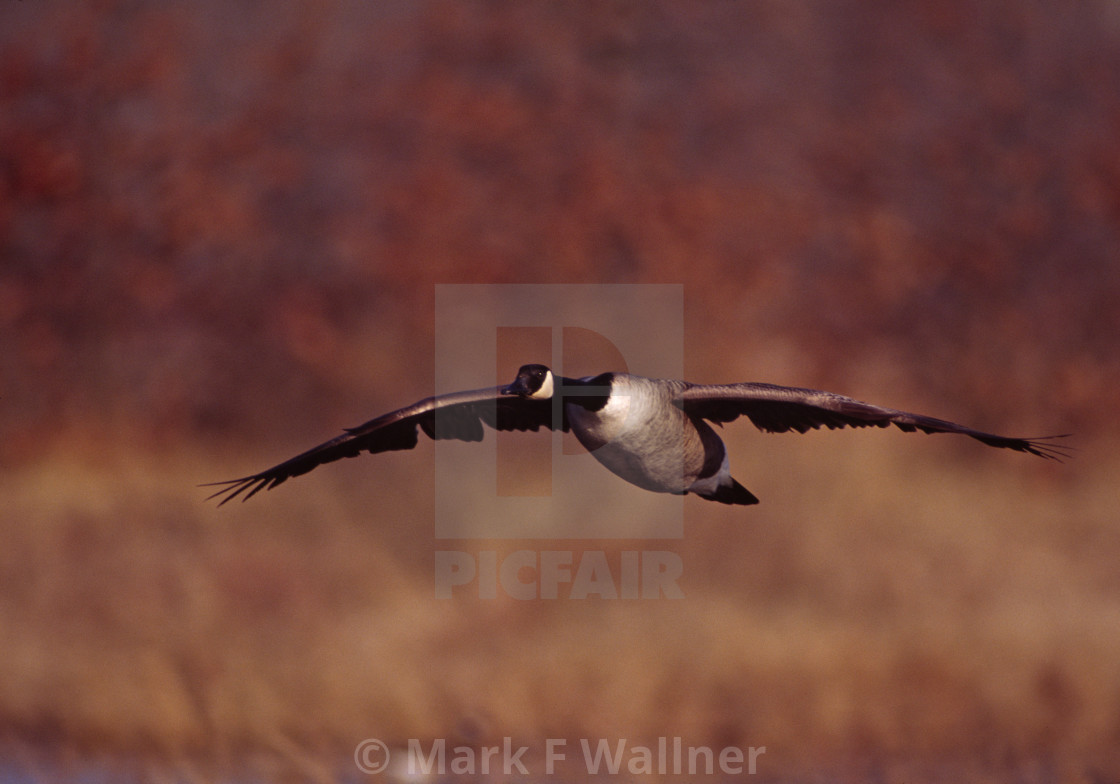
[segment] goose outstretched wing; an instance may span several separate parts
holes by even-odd
[[[875,405],[825,391],[758,383],[740,383],[724,385],[686,384],[675,403],[688,414],[719,423],[729,422],[744,415],[759,429],[766,432],[804,432],[822,427],[833,429],[848,427],[886,427],[893,425],[906,432],[951,433],[965,435],[990,446],[1029,453],[1048,459],[1062,460],[1072,448],[1052,442],[1061,436],[1026,438],[1006,437],[977,430],[949,421]]]
[[[262,490],[273,488],[290,478],[304,474],[325,463],[358,455],[363,452],[376,453],[414,448],[418,442],[418,429],[434,440],[482,441],[485,425],[497,430],[537,431],[541,427],[568,429],[559,410],[554,427],[554,408],[552,400],[535,400],[501,393],[505,387],[493,387],[425,398],[412,405],[384,414],[356,427],[349,428],[334,438],[261,472],[236,479],[203,485],[220,487],[207,500],[220,496],[219,506],[239,496],[246,500]]]

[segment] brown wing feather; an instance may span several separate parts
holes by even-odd
[[[728,422],[745,415],[758,428],[766,432],[804,432],[822,427],[833,429],[848,427],[886,427],[893,425],[906,432],[921,431],[927,433],[954,433],[968,436],[990,446],[1030,453],[1048,459],[1060,460],[1069,455],[1070,447],[1052,443],[1052,439],[1067,437],[1014,438],[983,432],[949,421],[874,405],[829,392],[759,383],[743,383],[724,385],[690,385],[683,390],[677,403],[686,413],[720,423]]]
[[[219,506],[239,496],[246,500],[262,490],[271,489],[290,478],[304,474],[325,463],[357,456],[363,452],[374,453],[415,448],[418,442],[417,427],[433,440],[481,441],[484,434],[483,424],[498,430],[536,431],[542,427],[554,429],[553,402],[500,395],[498,387],[427,398],[407,407],[385,414],[354,428],[347,428],[343,434],[261,472],[236,479],[202,485],[221,487],[206,499],[221,497]],[[567,431],[567,423],[561,415],[559,426]]]

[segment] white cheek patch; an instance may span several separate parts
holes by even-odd
[[[554,392],[554,386],[553,375],[551,371],[547,371],[545,378],[540,389],[528,395],[532,399],[551,399]]]

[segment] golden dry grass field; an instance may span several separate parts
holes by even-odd
[[[899,434],[875,433],[732,437],[765,503],[753,510],[688,502],[685,537],[652,544],[681,554],[683,600],[481,600],[467,591],[439,600],[433,592],[430,481],[409,481],[408,474],[431,462],[431,451],[370,457],[232,509],[203,504],[193,481],[238,470],[213,454],[156,458],[122,451],[52,461],[5,475],[0,704],[9,738],[34,746],[62,744],[80,754],[105,753],[233,770],[262,753],[274,767],[334,771],[362,738],[377,737],[404,748],[409,738],[461,738],[482,746],[509,735],[539,750],[545,738],[684,738],[695,744],[766,746],[764,773],[876,761],[1016,770],[1029,760],[1087,780],[1111,767],[1120,713],[1120,638],[1113,456],[1089,443],[1071,465],[1054,466]],[[649,550],[649,541],[494,541],[451,544],[480,549]]]
[[[510,742],[529,747],[533,775],[541,779],[547,739],[567,739],[569,757],[552,781],[588,780],[577,751],[580,738],[762,749],[755,775],[634,774],[637,781],[1110,782],[1120,780],[1120,432],[1114,420],[1120,365],[1120,20],[1111,2],[915,0],[859,3],[491,2],[42,2],[0,3],[0,781],[371,781],[353,761],[362,740],[381,738],[399,760],[410,739],[479,748]],[[438,454],[433,445],[326,466],[244,503],[217,508],[198,485],[262,469],[376,415],[433,393],[440,375],[439,284],[614,284],[621,310],[635,283],[678,286],[683,312],[641,314],[640,331],[680,318],[683,377],[702,382],[759,381],[821,388],[1018,437],[1072,432],[1073,457],[1061,464],[949,437],[885,431],[766,435],[740,420],[723,428],[735,474],[763,503],[732,509],[686,497],[681,536],[645,540],[622,480],[563,509],[494,522],[501,537],[437,540]],[[503,559],[522,550],[601,560],[620,575],[636,550],[679,557],[681,598],[489,599],[470,587],[437,597],[437,552]],[[497,438],[497,486],[471,493],[549,493],[549,436],[504,434]],[[557,361],[553,329],[506,323],[478,364],[478,386],[508,381],[521,362]],[[618,368],[634,359],[565,322],[562,362],[570,376]],[[639,525],[629,538],[517,538],[560,529],[573,516]],[[451,499],[468,517],[480,495]]]

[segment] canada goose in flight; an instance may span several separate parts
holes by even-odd
[[[222,487],[208,498],[222,497],[219,506],[244,493],[243,500],[325,463],[361,454],[410,449],[418,443],[417,426],[432,439],[483,440],[483,423],[498,430],[536,431],[542,427],[569,431],[607,468],[630,483],[655,492],[695,495],[725,504],[755,505],[759,500],[731,476],[725,446],[708,422],[720,424],[745,416],[762,432],[805,432],[811,429],[894,425],[907,432],[964,434],[990,446],[1010,449],[1060,461],[1070,448],[1049,442],[1056,437],[1014,438],[986,433],[944,420],[877,406],[828,392],[758,383],[707,385],[610,372],[577,379],[555,376],[546,365],[522,365],[515,380],[508,385],[436,396],[383,415],[260,473],[209,485]]]

